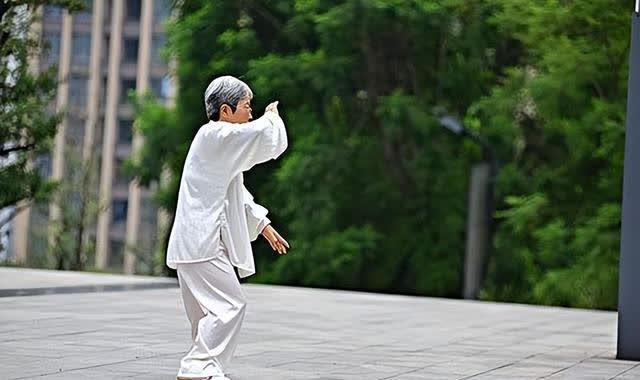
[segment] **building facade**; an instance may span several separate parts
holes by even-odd
[[[15,261],[35,265],[43,265],[49,247],[56,242],[57,230],[50,227],[63,220],[69,210],[81,207],[89,214],[86,237],[88,250],[87,265],[103,270],[120,271],[127,273],[150,272],[153,264],[153,253],[156,242],[158,212],[151,198],[154,189],[144,188],[123,173],[123,163],[143,145],[142,137],[133,131],[134,110],[129,94],[150,91],[162,102],[170,102],[173,90],[167,62],[160,54],[166,41],[164,25],[170,14],[170,0],[89,0],[84,11],[71,14],[57,6],[44,6],[36,31],[46,46],[34,65],[37,70],[47,70],[56,65],[59,82],[55,101],[49,112],[65,112],[49,155],[38,157],[34,162],[43,174],[55,180],[80,183],[86,179],[86,186],[78,186],[60,194],[64,198],[47,205],[34,205],[19,213],[12,222],[11,255]],[[87,200],[95,197],[93,210],[87,210]]]

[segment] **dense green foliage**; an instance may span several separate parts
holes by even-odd
[[[20,1],[0,1],[0,185],[0,208],[15,205],[20,201],[44,200],[50,196],[53,184],[41,176],[36,167],[28,163],[39,153],[47,152],[61,115],[46,115],[43,111],[55,96],[55,89],[57,81],[55,67],[46,72],[36,74],[29,70],[29,59],[43,48],[30,30],[31,26],[37,19],[35,11],[40,5],[51,4],[64,6],[71,10],[81,9],[82,3],[77,0],[61,0],[53,1],[24,0]],[[6,223],[10,219],[0,220],[0,224]]]
[[[585,307],[615,308],[617,301],[617,275],[619,244],[622,166],[624,153],[624,126],[628,64],[630,10],[626,1],[561,2],[557,1],[518,2],[495,0],[500,10],[490,19],[505,35],[516,39],[524,48],[516,66],[505,71],[505,79],[485,98],[475,103],[468,114],[495,141],[499,141],[508,163],[500,180],[500,191],[507,204],[499,214],[503,221],[495,239],[496,253],[493,259],[486,291],[486,298]]]
[[[498,180],[497,229],[483,296],[489,299],[607,308],[615,308],[628,37],[628,3],[597,0],[587,4],[577,2],[505,0],[423,0],[401,1],[363,0],[278,0],[263,2],[216,1],[178,1],[176,18],[169,26],[168,54],[175,57],[179,86],[174,109],[165,109],[146,97],[139,102],[137,126],[148,139],[135,168],[144,183],[157,180],[165,166],[173,173],[172,181],[159,192],[160,205],[173,211],[182,165],[192,137],[206,120],[201,94],[211,79],[225,73],[243,78],[255,90],[254,109],[258,115],[268,102],[277,98],[290,135],[290,147],[281,160],[257,167],[246,178],[257,200],[269,207],[274,225],[293,245],[289,255],[277,258],[262,244],[255,249],[259,268],[255,281],[455,297],[460,295],[464,247],[469,166],[481,159],[479,147],[442,129],[434,115],[438,110],[464,117],[467,125],[488,137],[499,153],[503,166]]]

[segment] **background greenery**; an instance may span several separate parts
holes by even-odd
[[[176,58],[179,88],[175,110],[162,109],[150,99],[140,102],[138,126],[148,139],[137,171],[146,182],[157,178],[163,164],[173,172],[173,180],[157,197],[163,206],[173,211],[182,166],[189,142],[205,119],[202,102],[202,91],[213,77],[224,74],[236,75],[250,83],[256,95],[254,109],[259,110],[272,99],[279,99],[291,138],[290,148],[279,162],[257,167],[247,178],[258,199],[270,208],[275,226],[290,239],[294,248],[288,256],[277,258],[261,243],[256,252],[260,272],[252,281],[453,297],[460,296],[464,246],[469,166],[481,159],[479,148],[444,131],[433,116],[435,109],[463,117],[467,126],[486,136],[497,149],[502,166],[497,183],[496,235],[482,294],[483,299],[611,309],[616,308],[622,169],[630,9],[629,1],[596,0],[589,2],[546,0],[394,0],[310,0],[179,2],[175,20],[170,24],[167,54]]]
[[[48,150],[61,116],[60,114],[43,115],[43,111],[55,97],[55,88],[57,83],[55,67],[43,73],[35,74],[29,70],[29,58],[45,47],[40,45],[29,29],[36,18],[32,15],[38,7],[47,4],[53,4],[65,7],[72,11],[79,9],[81,5],[78,0],[45,1],[41,0],[0,1],[0,164],[0,209],[13,205],[21,201],[28,202],[47,199],[55,185],[39,175],[38,170],[27,163],[29,158]],[[0,219],[0,224],[6,222]]]
[[[157,202],[170,212],[174,210],[182,168],[191,139],[206,120],[202,96],[209,81],[220,74],[238,75],[254,89],[254,114],[258,117],[268,102],[277,99],[290,136],[289,149],[280,160],[256,167],[245,178],[257,201],[268,207],[275,227],[292,243],[291,252],[278,258],[263,241],[254,246],[259,273],[249,281],[450,297],[461,295],[469,168],[483,158],[478,146],[443,129],[434,114],[443,111],[461,117],[470,128],[487,137],[495,147],[502,165],[497,181],[496,230],[482,299],[609,309],[616,308],[625,108],[628,65],[630,2],[618,0],[567,1],[551,0],[193,0],[175,2],[175,16],[168,26],[167,57],[174,57],[178,89],[174,108],[164,108],[150,95],[137,99],[136,127],[146,138],[142,152],[130,162],[130,169],[146,184],[159,180],[164,168],[172,174],[156,195]],[[34,117],[50,100],[55,83],[53,71],[38,78],[22,70],[14,90],[3,104],[25,104],[19,108],[4,107],[0,116],[2,141],[14,141],[31,132],[35,145],[23,149],[16,164],[0,169],[0,178],[20,179],[22,185],[1,187],[0,206],[47,195],[52,187],[25,166],[30,153],[46,150],[59,116],[42,119]],[[13,49],[25,60],[32,45],[2,43],[2,58]],[[155,260],[163,262],[164,249]]]
[[[203,89],[214,76],[229,74],[241,77],[254,88],[256,111],[273,99],[279,99],[292,141],[282,160],[255,168],[247,178],[257,200],[269,206],[275,225],[293,243],[291,254],[277,259],[262,243],[255,249],[260,272],[252,281],[453,297],[461,294],[469,166],[482,158],[478,147],[447,132],[433,116],[436,109],[463,117],[467,126],[486,136],[497,149],[502,165],[497,184],[496,235],[482,294],[483,299],[609,309],[616,308],[624,129],[630,9],[628,1],[487,0],[337,1],[318,0],[218,1],[179,2],[176,17],[169,27],[170,42],[166,53],[176,58],[179,87],[174,110],[162,109],[151,98],[140,102],[138,126],[148,139],[137,168],[144,181],[156,180],[163,164],[173,172],[173,180],[157,196],[162,206],[173,211],[183,161],[190,141],[205,119],[202,101]]]
[[[82,162],[75,163],[69,172],[73,174],[61,181],[52,181],[42,175],[37,166],[37,160],[41,155],[50,151],[52,141],[64,112],[53,112],[58,76],[57,67],[53,66],[45,72],[35,73],[30,68],[30,59],[49,49],[33,31],[30,27],[42,17],[36,14],[37,8],[49,5],[60,6],[72,12],[84,9],[85,2],[80,0],[15,0],[0,2],[0,210],[9,210],[0,214],[0,226],[6,225],[21,209],[32,206],[39,208],[47,207],[49,202],[62,206],[72,196],[78,195],[83,201],[82,211],[63,206],[60,220],[50,225],[57,236],[45,252],[30,255],[28,264],[36,266],[46,266],[58,269],[83,269],[85,263],[83,239],[83,228],[90,211],[88,205],[87,186],[81,186],[93,171]]]

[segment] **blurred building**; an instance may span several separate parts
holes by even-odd
[[[170,0],[88,0],[86,11],[70,14],[57,6],[45,6],[41,11],[41,20],[35,31],[48,46],[34,64],[37,70],[46,70],[56,64],[59,82],[56,100],[48,112],[66,110],[65,117],[60,126],[50,155],[38,157],[35,163],[44,174],[58,180],[82,174],[84,163],[93,162],[89,170],[94,178],[87,194],[72,191],[62,202],[35,206],[17,215],[12,224],[11,243],[11,255],[15,261],[39,265],[46,259],[47,243],[52,241],[51,221],[59,220],[67,208],[78,208],[89,193],[93,194],[101,207],[89,228],[88,245],[92,247],[87,265],[129,273],[146,270],[142,266],[149,267],[156,238],[157,211],[151,199],[153,189],[143,188],[122,173],[123,162],[142,145],[142,138],[131,131],[135,112],[127,93],[151,91],[162,101],[168,102],[173,93],[167,63],[161,56],[161,49],[166,42],[164,24],[170,13]]]

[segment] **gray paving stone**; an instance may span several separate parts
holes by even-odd
[[[640,379],[640,363],[615,360],[617,313],[531,306],[276,286],[244,284],[249,303],[238,349],[228,376],[233,380],[429,380],[606,379],[627,380]],[[174,379],[180,359],[189,347],[190,331],[177,288],[8,297],[0,297],[0,379]],[[97,274],[57,273],[21,270],[21,285],[34,287],[43,275],[48,286],[69,286],[78,280],[87,285],[104,281],[141,282],[157,280],[127,276],[101,277]],[[0,279],[17,275],[0,268]]]

